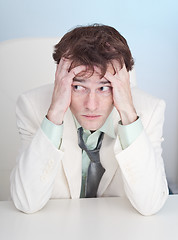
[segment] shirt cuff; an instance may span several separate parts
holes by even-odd
[[[138,118],[135,122],[134,122],[128,125],[122,125],[120,120],[119,122],[118,129],[118,133],[122,148],[125,149],[132,144],[141,133],[143,129],[143,126],[141,121],[139,117]]]
[[[61,144],[63,131],[63,124],[59,125],[56,125],[50,121],[45,117],[43,120],[41,125],[41,129],[42,129],[44,133],[52,143],[55,147],[59,149]]]

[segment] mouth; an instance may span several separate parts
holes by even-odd
[[[100,115],[81,115],[87,119],[97,119],[102,116]]]

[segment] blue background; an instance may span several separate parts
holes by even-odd
[[[0,41],[5,41],[10,39],[36,37],[60,37],[72,28],[78,25],[85,25],[95,23],[101,23],[113,26],[126,38],[131,49],[134,58],[137,77],[139,87],[154,95],[164,99],[167,103],[164,135],[165,141],[163,144],[164,150],[163,154],[165,161],[166,169],[169,174],[174,192],[178,192],[178,152],[177,148],[178,138],[178,46],[178,1],[174,0],[154,0],[145,1],[133,0],[116,1],[112,0],[108,1],[104,0],[100,1],[95,0],[86,1],[78,0],[72,1],[48,0],[0,0]],[[174,164],[174,167],[169,167]]]

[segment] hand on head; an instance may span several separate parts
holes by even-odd
[[[86,70],[86,66],[78,66],[71,69],[72,60],[64,58],[62,58],[57,66],[55,76],[55,81],[51,104],[47,114],[47,118],[55,124],[62,124],[63,119],[65,113],[70,105],[71,99],[71,87],[73,80],[74,77],[81,72]]]

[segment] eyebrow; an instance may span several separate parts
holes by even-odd
[[[75,78],[72,80],[75,82],[85,83],[87,80],[83,79],[79,79]],[[107,80],[103,80],[98,83],[100,84],[108,84],[109,82],[109,84],[111,83]]]

